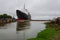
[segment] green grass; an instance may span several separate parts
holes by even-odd
[[[45,23],[46,25],[46,29],[38,33],[36,38],[31,38],[27,40],[60,40],[60,25],[53,23],[49,23],[51,22],[47,23],[49,22]]]
[[[37,37],[35,38],[27,39],[30,40],[49,40],[53,35],[57,33],[57,31],[56,30],[51,28],[48,28],[38,33]]]
[[[49,28],[47,29],[46,29],[43,31],[39,32],[37,37],[47,39],[51,37],[52,36],[54,36],[52,35],[56,33],[56,30]]]

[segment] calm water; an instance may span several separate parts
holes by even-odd
[[[40,32],[40,31],[45,29],[45,25],[44,23],[43,25],[44,21],[37,21],[39,22],[35,21],[30,21],[32,22],[29,22],[27,26],[25,24],[26,28],[24,30],[24,25],[22,30],[21,28],[20,30],[21,26],[19,29],[19,25],[23,25],[21,23],[20,24],[16,22],[15,23],[11,23],[7,24],[4,26],[0,26],[0,40],[28,40],[26,39],[36,37],[37,33]]]

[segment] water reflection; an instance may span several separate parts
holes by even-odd
[[[22,21],[17,21],[17,26],[16,31],[20,31],[23,30],[31,28],[29,27],[30,25],[30,21],[26,21],[20,22]]]
[[[0,27],[0,29],[7,29],[7,25],[1,24]]]
[[[0,28],[0,40],[26,40],[30,38],[36,37],[38,32],[40,32],[40,31],[45,29],[45,24],[42,24],[45,22],[37,21],[39,22],[33,21],[29,22],[31,21],[24,21],[20,22],[22,21],[16,21],[18,22],[10,23],[9,23],[3,26],[0,26],[1,30]],[[5,28],[5,29],[4,30],[4,28]]]
[[[17,21],[17,25],[16,29],[17,39],[20,40],[26,40],[26,33],[27,31],[25,30],[30,29],[30,21],[26,21],[20,22],[22,21]]]

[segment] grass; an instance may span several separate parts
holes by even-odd
[[[54,35],[58,33],[55,29],[49,28],[46,29],[38,33],[36,38],[27,39],[30,40],[50,40],[50,38],[54,36]]]
[[[48,22],[44,24],[46,24],[46,29],[38,33],[36,38],[31,38],[27,40],[60,40],[60,25],[55,23]]]

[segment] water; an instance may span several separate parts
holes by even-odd
[[[5,26],[2,26],[0,27],[0,40],[26,40],[30,38],[33,38],[36,37],[38,32],[40,32],[40,31],[45,29],[45,24],[43,24],[44,23],[44,21],[39,21],[37,22],[37,21],[31,21],[31,22],[29,22],[27,26],[25,24],[26,28],[23,26],[23,29],[21,29],[19,30],[19,25],[22,25],[16,22],[7,24]],[[19,24],[19,25],[18,25]],[[25,28],[25,29],[24,28]]]

